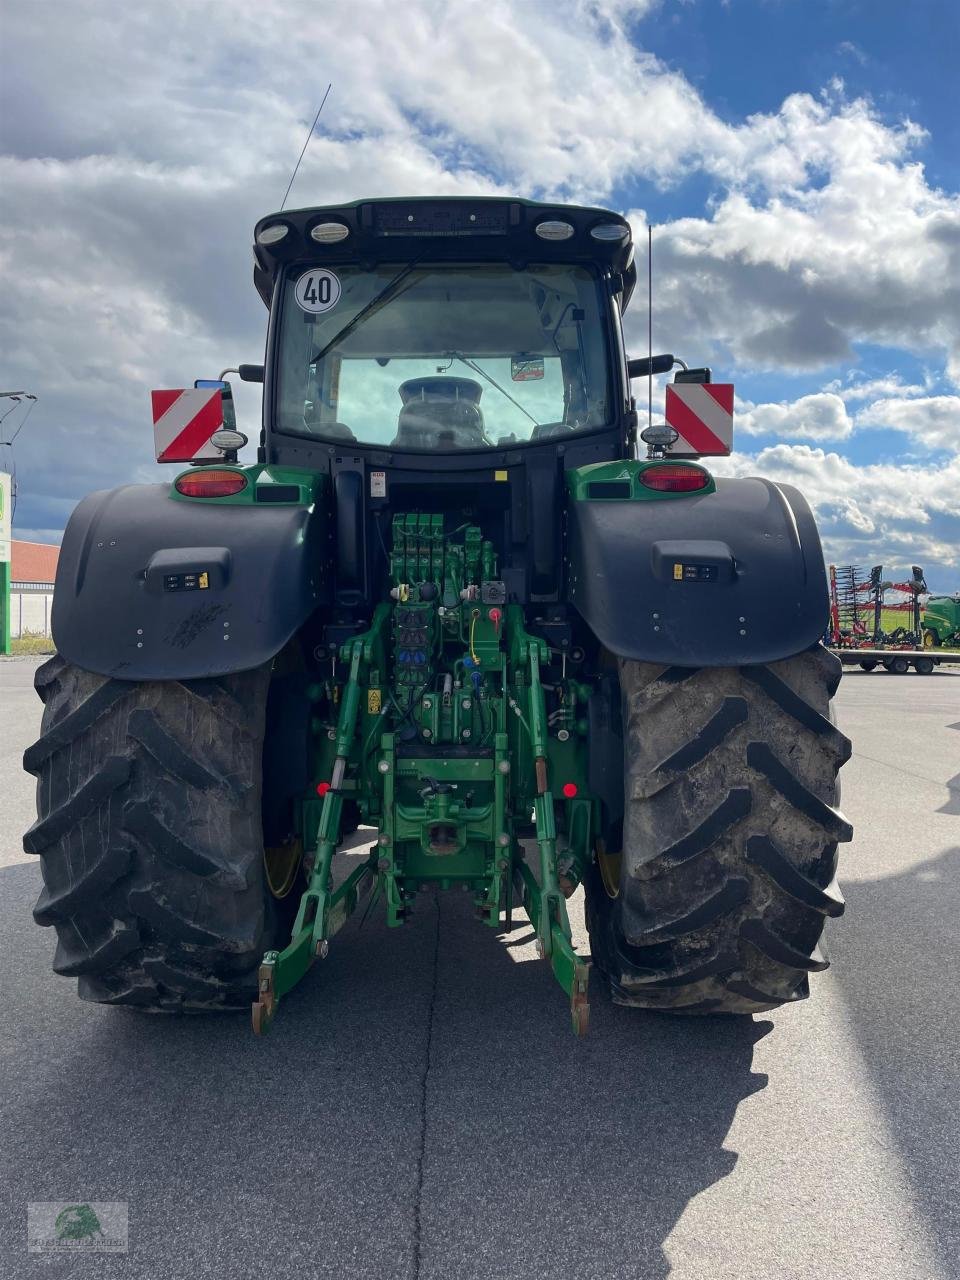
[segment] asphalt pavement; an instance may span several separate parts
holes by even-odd
[[[20,771],[20,755],[39,727],[39,706],[31,687],[36,660],[0,660],[0,1006],[3,1277],[46,1276],[243,1280],[247,1277],[613,1280],[954,1280],[960,1268],[960,668],[923,677],[849,671],[840,684],[837,715],[855,750],[843,773],[843,808],[857,830],[840,863],[847,915],[827,925],[832,969],[813,979],[811,1000],[752,1020],[674,1019],[615,1008],[594,985],[590,1034],[580,1042],[569,1033],[564,997],[534,953],[529,925],[501,937],[474,922],[465,895],[422,896],[412,924],[396,931],[354,916],[301,987],[284,1000],[269,1037],[257,1041],[245,1017],[159,1018],[79,1002],[73,981],[52,975],[53,934],[30,919],[41,870],[19,847],[33,814],[33,780]],[[26,1252],[26,1206],[29,1201],[128,1202],[130,1253],[63,1258]],[[586,946],[578,895],[572,901],[579,945]]]

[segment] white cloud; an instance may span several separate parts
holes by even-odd
[[[930,187],[912,152],[923,135],[914,125],[884,126],[867,101],[815,100],[807,95],[792,95],[775,116],[752,117],[713,161],[713,172],[726,177],[731,187],[706,217],[684,217],[660,229],[654,238],[658,277],[658,331],[668,349],[685,343],[697,361],[728,353],[746,367],[794,371],[854,363],[853,343],[868,342],[924,353],[940,352],[954,381],[960,382],[960,199]],[[644,218],[634,215],[637,230],[645,235]]]
[[[608,19],[639,18],[643,17],[661,6],[663,0],[580,0],[580,6],[586,14],[594,14]]]
[[[803,444],[782,444],[761,450],[759,454],[710,460],[710,469],[720,475],[759,475],[800,488],[817,514],[827,557],[834,562],[874,563],[885,557],[889,567],[923,563],[935,589],[945,589],[955,581],[960,564],[960,517],[956,497],[960,483],[960,456],[939,467],[881,464],[857,465],[838,454]]]
[[[924,396],[929,388],[920,384],[904,384],[898,375],[894,374],[886,377],[854,382],[846,386],[838,379],[826,385],[823,390],[836,394],[846,403],[854,401],[897,396],[902,397]]]
[[[848,56],[852,58],[863,67],[868,61],[868,57],[864,51],[856,44],[849,40],[842,40],[837,47],[837,53]]]
[[[841,440],[850,436],[854,427],[842,398],[831,392],[820,392],[801,397],[795,401],[754,405],[747,402],[737,406],[735,422],[738,430],[751,434],[770,434],[787,437],[825,441]]]
[[[19,58],[5,89],[13,119],[18,121],[17,151],[66,157],[119,154],[174,167],[205,157],[219,171],[254,181],[259,175],[279,197],[328,78],[334,83],[320,131],[353,150],[359,136],[372,136],[385,163],[394,147],[418,138],[446,170],[497,174],[514,187],[597,195],[631,172],[667,180],[729,132],[682,76],[626,43],[622,24],[654,7],[638,0],[492,0],[481,6],[470,0],[427,0],[399,6],[391,0],[359,0],[354,6],[310,12],[297,0],[205,4],[201,14],[185,3],[138,7],[119,16],[109,0],[88,2],[84,22],[69,21],[69,39],[57,38],[56,13],[71,19],[76,5],[49,4],[42,24],[29,10],[14,11],[8,19],[8,40],[17,40]],[[311,148],[298,186],[299,198],[320,202],[331,195],[321,155]],[[362,167],[367,190],[380,188],[377,164]],[[671,145],[663,146],[661,122],[671,120]]]
[[[880,428],[896,430],[910,436],[910,444],[921,449],[960,452],[960,396],[947,395],[929,396],[921,385],[902,385],[897,378],[873,380],[844,389],[832,382],[824,391],[803,396],[793,401],[755,404],[737,399],[735,423],[737,431],[750,435],[774,435],[790,440],[843,441],[853,434]],[[847,403],[868,398],[872,402],[850,415]]]
[[[860,411],[856,417],[857,428],[886,427],[908,434],[914,443],[930,449],[944,449],[960,452],[960,396],[943,395],[919,398],[892,397],[875,401]]]

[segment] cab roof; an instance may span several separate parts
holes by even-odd
[[[637,283],[630,224],[620,215],[601,208],[539,202],[512,197],[414,197],[360,200],[351,203],[278,212],[261,218],[254,229],[255,286],[269,308],[277,276],[288,263],[315,265],[387,261],[508,261],[521,266],[529,262],[593,262],[620,279],[616,281],[624,310]],[[607,228],[599,234],[617,238],[603,240],[594,234],[598,228]]]

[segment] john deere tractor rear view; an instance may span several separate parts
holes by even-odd
[[[52,621],[58,656],[37,671],[44,725],[24,764],[38,779],[38,815],[24,846],[41,857],[44,885],[34,917],[58,932],[54,970],[78,977],[82,999],[168,1011],[251,1007],[259,1033],[359,904],[406,925],[423,890],[466,890],[489,928],[508,929],[521,903],[569,1005],[575,1031],[586,1030],[590,961],[617,1003],[670,1012],[748,1014],[802,998],[826,961],[818,946],[825,918],[844,909],[835,878],[838,842],[851,837],[837,804],[837,772],[850,750],[829,709],[841,665],[818,644],[828,621],[827,587],[818,535],[807,503],[795,489],[760,479],[716,479],[692,458],[729,451],[732,389],[668,356],[627,359],[620,324],[637,280],[628,222],[609,211],[505,199],[380,200],[268,216],[255,228],[255,285],[270,313],[265,362],[153,396],[158,458],[183,464],[173,484],[132,485],[86,497],[72,516],[62,548]],[[236,462],[245,439],[230,422],[229,374],[263,384],[263,427],[255,466]],[[680,367],[667,393],[667,421],[638,434],[630,380]],[[565,902],[583,885],[592,955],[575,952]],[[369,857],[341,849],[358,825],[369,827]]]

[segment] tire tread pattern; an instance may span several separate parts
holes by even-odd
[[[260,802],[262,749],[269,666],[212,681],[124,682],[91,674],[56,657],[38,668],[34,687],[45,704],[40,739],[25,751],[24,767],[37,776],[37,820],[23,838],[26,851],[40,856],[44,885],[34,911],[37,923],[57,929],[55,972],[78,977],[81,998],[160,1011],[247,1008],[256,984],[256,969],[271,940],[271,908],[263,886]]]
[[[626,809],[620,895],[610,899],[594,866],[587,877],[588,919],[595,965],[608,982],[615,1002],[671,1012],[754,1013],[806,997],[809,975],[829,966],[820,944],[825,919],[843,913],[843,899],[836,882],[837,845],[852,838],[851,827],[838,808],[838,770],[850,755],[850,741],[835,727],[829,707],[843,668],[835,657],[820,647],[766,667],[681,669],[629,661],[619,662],[623,695]]]

